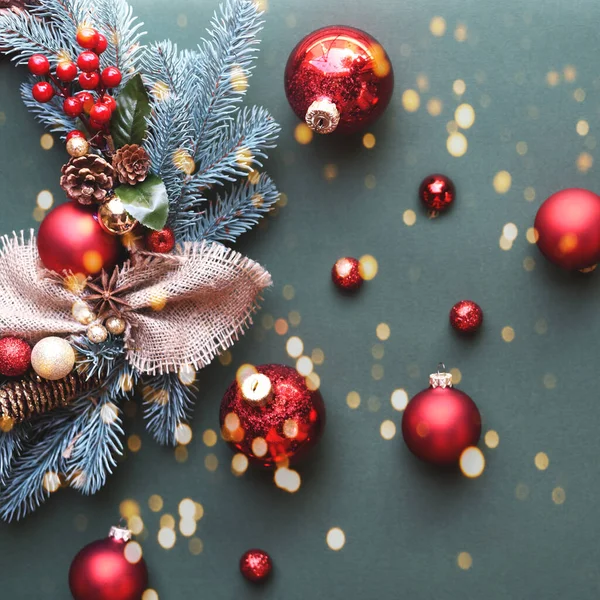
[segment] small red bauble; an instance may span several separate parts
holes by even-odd
[[[80,54],[77,59],[77,65],[81,71],[89,73],[89,72],[96,71],[99,67],[99,59],[97,54],[91,51],[85,51]]]
[[[38,54],[34,54],[29,58],[28,63],[28,68],[30,72],[34,75],[39,76],[43,76],[49,73],[50,67],[49,61],[44,55]]]
[[[373,37],[361,30],[345,26],[329,26],[313,32],[301,40],[291,53],[285,71],[285,89],[288,100],[296,115],[317,133],[330,133],[334,131],[349,133],[362,129],[378,118],[390,102],[394,85],[393,69],[387,53]]]
[[[65,271],[87,275],[95,274],[104,269],[108,271],[116,265],[121,255],[122,247],[118,237],[110,235],[103,230],[97,220],[95,207],[86,207],[76,202],[70,202],[58,206],[48,213],[42,222],[38,232],[37,243],[40,259],[46,268],[61,273]]]
[[[100,102],[108,107],[111,111],[112,112],[117,109],[117,104],[114,98],[108,94],[104,94],[100,99]]]
[[[551,195],[540,207],[537,213],[534,226],[539,250],[551,261],[564,269],[573,270],[583,270],[600,262],[600,196],[590,191],[579,188],[569,188]]]
[[[100,54],[107,50],[108,45],[108,42],[105,36],[99,33],[98,36],[98,40],[94,48],[94,51],[98,54]]]
[[[76,117],[80,115],[83,111],[83,106],[80,98],[72,96],[65,99],[63,103],[63,109],[66,115],[72,117]]]
[[[100,34],[94,28],[88,27],[80,27],[77,32],[76,38],[77,42],[81,47],[86,49],[91,50],[95,49],[99,42]]]
[[[33,97],[37,102],[42,103],[46,103],[50,101],[55,96],[55,92],[51,84],[47,82],[38,82],[33,86],[32,93]]]
[[[433,212],[441,212],[447,209],[455,200],[455,187],[451,179],[444,175],[440,174],[433,174],[424,178],[419,187],[419,197],[426,207]]]
[[[89,115],[92,108],[95,104],[94,97],[90,92],[84,91],[76,94],[76,97],[81,100],[84,111]]]
[[[166,227],[159,231],[151,231],[146,237],[146,249],[151,252],[158,253],[168,253],[172,251],[175,245],[175,236],[173,231],[170,227]]]
[[[143,557],[134,551],[128,551],[127,546],[131,537],[131,531],[118,528],[112,528],[108,538],[96,541],[83,548],[74,559],[71,565],[69,573],[69,587],[74,600],[140,600],[148,584],[148,570]]]
[[[68,61],[63,61],[58,64],[56,70],[56,74],[58,78],[62,81],[67,83],[73,81],[76,77],[78,72],[77,67],[74,62]]]
[[[344,257],[337,260],[332,269],[331,275],[334,283],[337,287],[343,290],[353,291],[359,289],[362,285],[364,281],[360,273],[360,265],[357,259],[350,257]]]
[[[17,337],[10,336],[0,339],[0,375],[11,377],[23,376],[29,369],[31,364],[31,347],[27,342]]]
[[[223,437],[234,451],[243,453],[253,464],[268,468],[293,464],[302,459],[319,440],[325,424],[325,407],[320,393],[308,389],[305,379],[294,368],[284,365],[269,364],[256,367],[254,372],[241,380],[232,382],[222,400],[220,410],[220,424]]]
[[[73,130],[67,134],[66,139],[67,142],[71,139],[75,137],[80,137],[85,139],[86,137],[84,133],[78,130]]]
[[[403,414],[402,429],[404,440],[411,452],[424,461],[438,465],[458,465],[461,454],[466,448],[477,445],[481,432],[481,416],[477,407],[473,401],[467,394],[452,387],[452,374],[438,372],[430,376],[430,387],[420,392],[410,400]]]
[[[80,73],[78,81],[81,87],[85,90],[93,90],[97,88],[100,82],[100,75],[96,72],[84,72]]]
[[[122,76],[121,72],[118,68],[114,67],[106,67],[102,72],[102,81],[104,85],[108,88],[115,88],[120,84],[122,80]]]
[[[468,300],[463,300],[456,303],[451,309],[449,317],[451,326],[456,330],[463,333],[473,333],[479,329],[483,322],[483,312],[480,306],[475,302]]]
[[[104,124],[108,122],[111,118],[112,112],[110,108],[106,104],[100,103],[96,103],[91,109],[90,114],[90,118],[98,123]]]
[[[240,560],[240,571],[244,578],[252,582],[257,583],[262,582],[268,578],[271,573],[273,566],[272,560],[268,553],[259,549],[251,549],[244,553]]]

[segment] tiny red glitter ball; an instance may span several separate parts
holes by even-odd
[[[166,227],[159,231],[153,231],[146,236],[146,246],[148,251],[158,253],[168,253],[172,251],[175,245],[175,235],[171,228]]]
[[[465,333],[472,333],[478,330],[482,324],[483,320],[483,312],[480,306],[475,302],[468,300],[462,300],[455,304],[451,309],[449,317],[451,326],[458,331]]]
[[[446,210],[455,200],[455,187],[451,179],[444,175],[440,174],[433,174],[424,178],[419,189],[419,196],[421,200],[429,210],[439,212]]]
[[[334,283],[340,289],[352,291],[359,289],[362,285],[364,281],[360,273],[360,267],[359,262],[357,259],[350,257],[344,257],[337,260],[332,269],[331,275]]]
[[[240,571],[247,580],[258,583],[263,581],[268,578],[272,570],[273,566],[272,560],[268,553],[259,549],[251,549],[244,553],[240,560]]]
[[[14,377],[23,375],[28,371],[31,364],[31,347],[27,342],[19,338],[10,336],[0,339],[0,374],[6,376]]]

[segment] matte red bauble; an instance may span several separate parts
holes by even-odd
[[[259,549],[251,549],[244,553],[240,560],[240,571],[247,580],[255,583],[259,583],[265,581],[271,573],[273,566],[272,560],[268,553]]]
[[[566,270],[582,270],[596,265],[600,260],[600,196],[590,191],[579,188],[568,188],[552,195],[539,207],[534,224],[539,250],[551,261]]]
[[[148,585],[148,573],[146,564],[138,549],[130,549],[126,547],[131,537],[131,532],[127,530],[113,527],[110,532],[108,538],[91,543],[80,551],[71,564],[69,575],[69,586],[74,600],[141,600],[142,596]]]
[[[66,271],[86,275],[96,274],[103,269],[110,271],[117,263],[123,250],[118,238],[104,231],[99,224],[93,207],[86,207],[78,203],[70,202],[58,206],[47,215],[41,224],[37,239],[38,251],[43,265],[48,269],[61,273]]]
[[[389,57],[383,48],[373,37],[361,30],[345,26],[328,26],[312,33],[302,39],[292,52],[288,60],[285,72],[285,89],[288,100],[296,115],[314,131],[322,134],[334,132],[352,133],[362,129],[377,119],[389,104],[393,92],[394,82],[393,70]]]
[[[268,364],[256,367],[253,373],[233,382],[222,400],[220,410],[220,422],[222,434],[234,451],[244,453],[252,463],[268,468],[298,463],[319,440],[325,424],[325,407],[320,393],[308,389],[305,379],[294,368],[284,365]]]
[[[453,388],[451,374],[438,372],[430,375],[430,387],[420,392],[410,400],[403,414],[402,425],[402,433],[407,446],[420,459],[436,465],[458,465],[460,456],[465,449],[478,443],[481,432],[481,418],[478,408],[470,397],[463,392]]]

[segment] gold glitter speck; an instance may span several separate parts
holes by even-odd
[[[370,149],[374,148],[376,144],[376,140],[375,136],[371,133],[366,133],[363,137],[362,141],[365,148]]]
[[[403,216],[403,221],[405,225],[410,226],[414,225],[416,222],[417,216],[415,211],[411,209],[409,209],[404,211]]]
[[[40,144],[43,150],[49,150],[53,148],[54,143],[54,139],[52,135],[48,133],[44,133],[41,137],[40,140]]]
[[[307,145],[312,141],[313,137],[313,133],[311,129],[304,123],[299,123],[296,127],[294,133],[295,140],[302,145]]]
[[[376,329],[376,334],[378,339],[382,341],[385,341],[389,339],[391,332],[389,325],[386,323],[379,323]]]

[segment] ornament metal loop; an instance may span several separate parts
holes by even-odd
[[[443,389],[452,387],[452,374],[445,372],[446,368],[445,364],[442,362],[438,363],[437,372],[430,374],[429,380],[430,386],[434,389],[440,387]]]
[[[244,380],[241,386],[241,391],[245,401],[252,406],[264,406],[271,400],[273,393],[271,381],[266,375],[259,373],[253,373]]]
[[[116,526],[112,526],[109,531],[108,537],[114,539],[118,541],[129,542],[132,538],[132,531],[124,527]]]
[[[319,134],[328,134],[334,132],[340,122],[340,113],[335,104],[328,99],[323,98],[313,102],[309,107],[306,114],[305,120],[309,128]]]

